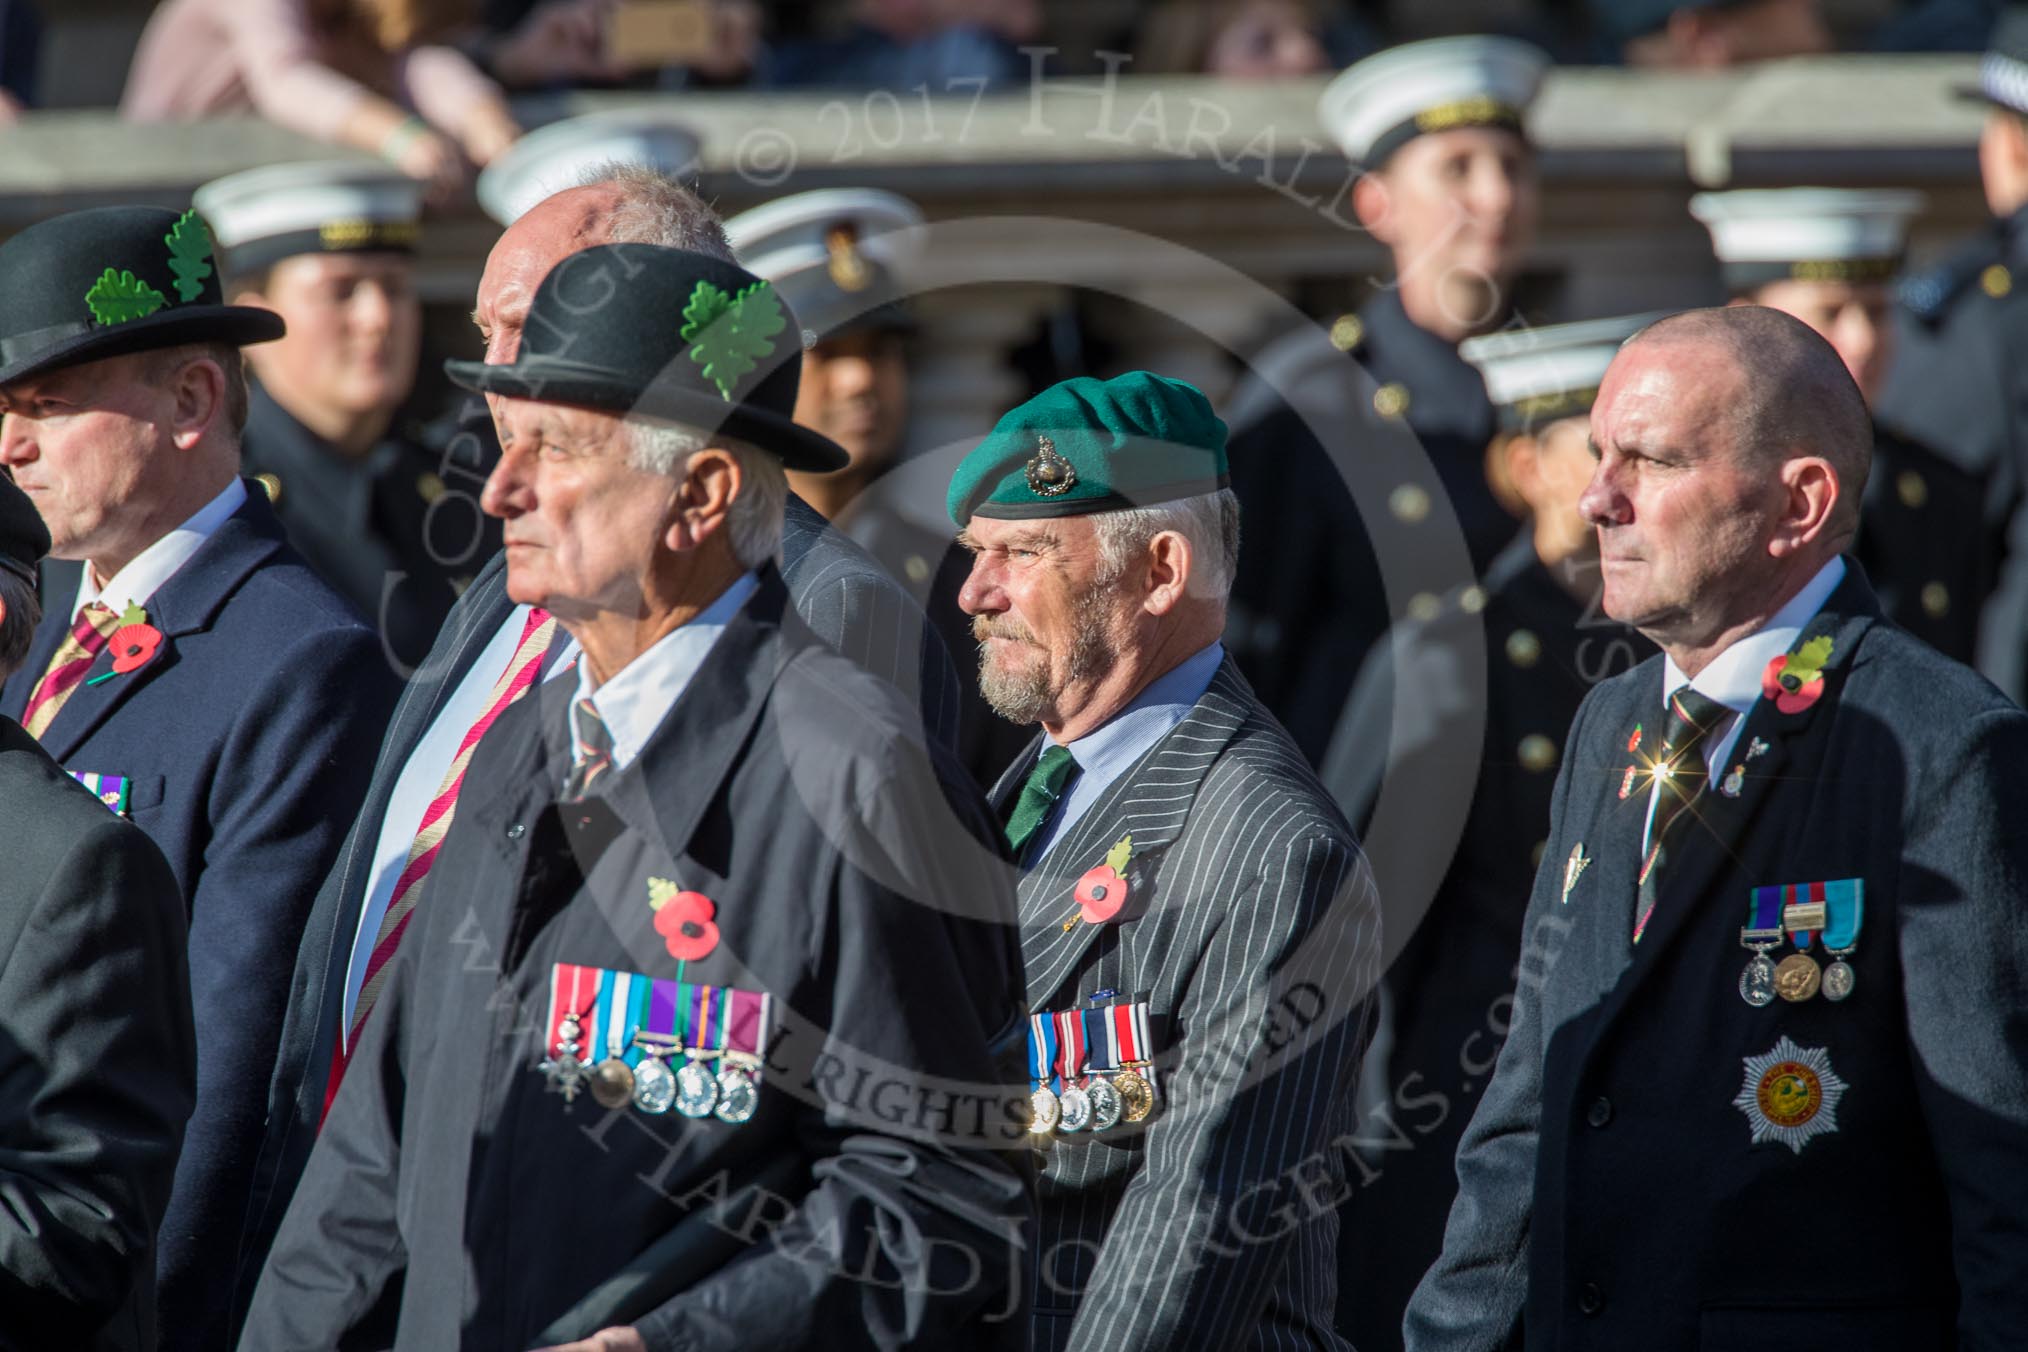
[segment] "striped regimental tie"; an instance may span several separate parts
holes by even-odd
[[[385,979],[386,970],[413,915],[427,877],[453,821],[456,803],[473,750],[501,714],[534,687],[541,663],[555,633],[557,623],[544,609],[531,609],[514,654],[489,693],[483,712],[464,735],[435,795],[425,813],[376,934],[346,1041],[335,1050],[323,1107],[327,1113],[365,1023],[375,1004]]]
[[[1639,943],[1654,912],[1672,850],[1680,844],[1680,835],[1672,836],[1671,830],[1690,814],[1708,784],[1709,773],[1701,753],[1701,744],[1734,711],[1685,684],[1671,696],[1663,749],[1654,769],[1657,788],[1648,845],[1638,877],[1634,943]]]
[[[601,717],[593,700],[586,696],[576,701],[574,724],[574,759],[560,796],[566,801],[580,801],[588,795],[594,785],[613,767],[614,739],[607,724]]]
[[[96,599],[81,609],[68,635],[56,651],[46,672],[32,693],[23,713],[22,727],[38,741],[85,676],[119,624],[119,614]]]

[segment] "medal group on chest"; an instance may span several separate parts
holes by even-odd
[[[1145,1001],[1110,1002],[1115,992],[1105,990],[1090,997],[1091,1007],[1029,1016],[1029,1070],[1032,1086],[1029,1131],[1035,1144],[1044,1144],[1051,1136],[1101,1132],[1147,1119],[1157,1104]]]
[[[693,1119],[713,1117],[732,1125],[744,1124],[755,1114],[772,1010],[768,994],[571,964],[553,966],[543,1057],[537,1068],[569,1107],[584,1090],[607,1109],[632,1108],[657,1117],[672,1111]]]
[[[1778,997],[1797,1004],[1821,994],[1828,1000],[1839,1003],[1853,994],[1857,976],[1847,959],[1855,951],[1863,917],[1863,880],[1855,878],[1823,882],[1761,886],[1751,889],[1747,923],[1740,931],[1740,943],[1754,953],[1739,979],[1739,995],[1750,1005],[1763,1008]],[[1820,965],[1812,951],[1819,944],[1832,961],[1827,968]],[[1770,955],[1788,942],[1795,949],[1777,963]]]

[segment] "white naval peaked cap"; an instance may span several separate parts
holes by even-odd
[[[1747,290],[1777,280],[1883,281],[1899,270],[1910,222],[1926,207],[1926,195],[1914,190],[1800,187],[1701,193],[1690,199],[1690,213],[1708,228],[1728,286]]]
[[[422,184],[377,162],[326,160],[269,165],[224,176],[202,185],[193,193],[193,205],[206,222],[228,271],[252,271],[295,255],[337,252],[411,252],[417,239],[422,208]]]
[[[1494,333],[1464,341],[1458,353],[1481,371],[1489,397],[1499,411],[1503,427],[1517,430],[1560,418],[1580,415],[1591,407],[1605,372],[1628,338],[1672,312],[1660,311]]]
[[[1546,53],[1526,41],[1498,36],[1460,36],[1414,42],[1390,48],[1353,64],[1330,83],[1319,102],[1319,119],[1351,160],[1375,168],[1417,134],[1467,127],[1504,127],[1518,132],[1552,62]]]
[[[545,198],[575,186],[586,171],[609,164],[640,165],[671,176],[695,172],[700,144],[698,136],[666,112],[648,108],[590,114],[545,125],[524,135],[482,171],[475,186],[478,203],[488,216],[505,227]]]
[[[815,190],[783,197],[738,214],[725,222],[726,235],[736,255],[749,271],[771,281],[830,260],[834,251],[836,233],[843,229],[863,254],[891,269],[902,270],[920,254],[919,240],[911,235],[896,237],[895,232],[911,230],[925,223],[921,210],[906,197],[880,189],[843,188]]]

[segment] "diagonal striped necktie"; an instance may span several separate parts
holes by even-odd
[[[554,618],[541,608],[531,609],[513,655],[490,691],[483,712],[464,735],[432,801],[426,810],[375,936],[347,1039],[334,1052],[324,1105],[327,1114],[354,1046],[385,982],[387,964],[395,953],[417,905],[425,881],[454,819],[456,802],[474,749],[502,712],[532,689],[557,626]]]
[[[1672,845],[1681,843],[1670,838],[1670,829],[1686,816],[1708,785],[1709,773],[1701,753],[1702,742],[1734,711],[1685,684],[1672,694],[1662,753],[1656,764],[1657,789],[1649,838],[1637,884],[1636,921],[1632,939],[1639,944],[1657,904]]]
[[[586,797],[596,782],[613,767],[614,739],[608,726],[600,715],[591,697],[577,699],[574,712],[574,758],[561,795],[564,801],[578,801]]]
[[[38,741],[71,695],[78,687],[119,623],[119,614],[96,599],[81,609],[68,635],[57,649],[44,675],[34,690],[24,710],[21,726]]]

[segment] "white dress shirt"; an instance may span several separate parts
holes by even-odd
[[[1762,696],[1763,671],[1774,658],[1789,652],[1848,571],[1842,557],[1834,557],[1760,629],[1734,643],[1710,662],[1694,679],[1687,678],[1671,657],[1665,656],[1660,701],[1667,717],[1670,696],[1685,684],[1732,711],[1700,742],[1709,781],[1718,782],[1743,729],[1746,714]],[[1659,790],[1659,779],[1651,789],[1643,845],[1646,850]]]
[[[130,605],[146,606],[153,596],[247,500],[244,482],[235,476],[227,487],[181,525],[154,542],[102,584],[95,584],[93,566],[84,567],[70,617],[74,625],[83,607],[98,599],[118,615]]]
[[[504,620],[444,704],[401,769],[381,822],[347,973],[340,1041],[348,1040],[366,969],[393,891],[430,803],[434,800],[464,736],[485,711],[489,695],[520,644],[532,607],[518,604]],[[552,641],[553,654],[542,671],[544,683],[568,671],[579,650],[574,640],[560,630]]]

